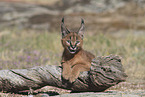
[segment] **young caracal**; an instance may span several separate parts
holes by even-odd
[[[83,43],[84,29],[84,21],[82,18],[81,25],[80,29],[76,32],[71,32],[65,27],[64,22],[64,18],[62,18],[62,22],[61,27],[62,38],[61,41],[64,48],[64,51],[63,51],[61,63],[63,68],[62,75],[63,78],[70,81],[71,83],[75,81],[78,77],[80,73],[80,72],[84,71],[88,71],[90,70],[91,62],[92,59],[96,57],[95,56],[89,52],[85,51],[82,47]]]

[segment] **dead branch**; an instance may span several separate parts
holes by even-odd
[[[29,90],[30,88],[34,89],[34,90],[48,85],[70,90],[78,92],[79,91],[103,91],[109,88],[110,87],[115,85],[125,80],[127,76],[124,72],[121,62],[121,59],[117,56],[109,55],[111,56],[101,57],[97,57],[97,58],[92,60],[90,71],[86,72],[82,72],[79,77],[74,83],[70,83],[62,78],[61,75],[62,68],[59,66],[52,65],[48,65],[43,67],[36,67],[28,69],[19,69],[5,70],[1,70],[0,73],[0,91],[11,92],[18,92],[24,90]]]

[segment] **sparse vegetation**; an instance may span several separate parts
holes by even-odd
[[[25,68],[29,68],[34,66],[53,65],[60,65],[61,56],[63,49],[61,45],[61,34],[55,32],[51,33],[46,31],[47,32],[40,32],[32,30],[22,31],[15,29],[11,30],[5,30],[0,33],[7,33],[5,34],[1,34],[0,37],[0,63],[1,69],[15,69],[20,68],[18,69]],[[136,35],[131,32],[129,32],[125,34],[127,35],[122,36],[118,36],[111,34],[85,34],[84,43],[84,48],[90,51],[96,55],[97,56],[106,56],[112,54],[118,55],[122,58],[122,62],[124,66],[125,70],[129,77],[128,76],[128,81],[132,80],[133,79],[134,81],[139,80],[145,80],[145,63],[145,42],[144,44],[145,39],[144,35]]]

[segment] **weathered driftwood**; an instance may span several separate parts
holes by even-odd
[[[0,73],[0,91],[13,92],[18,92],[24,90],[29,90],[30,88],[35,89],[37,89],[47,85],[52,86],[58,87],[60,88],[67,89],[78,92],[79,91],[103,91],[110,87],[115,85],[125,80],[127,76],[124,72],[124,70],[123,70],[120,58],[117,56],[109,55],[111,56],[103,57],[97,57],[97,58],[92,60],[92,65],[90,71],[86,72],[82,72],[79,77],[74,83],[70,83],[62,78],[61,75],[62,68],[59,66],[49,65],[42,67],[36,67],[28,69],[21,69],[5,70],[1,70]]]

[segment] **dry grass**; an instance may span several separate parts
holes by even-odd
[[[54,33],[44,32],[42,33],[31,31],[20,31],[16,29],[12,29],[14,30],[6,30],[2,32],[1,31],[0,40],[0,63],[1,69],[5,69],[24,68],[29,68],[34,66],[41,65],[41,66],[49,64],[50,65],[60,65],[61,54],[63,49],[60,41],[61,37],[60,33],[58,33],[52,32]],[[138,35],[131,33],[133,32],[128,32],[124,36],[123,31],[122,34],[93,34],[86,34],[84,40],[84,48],[92,52],[97,56],[106,56],[110,54],[118,55],[122,57],[122,62],[124,66],[125,70],[125,71],[129,76],[128,81],[145,80],[145,59],[145,42],[144,44],[145,38],[145,34]],[[122,35],[123,34],[123,36],[119,36],[117,35]]]

